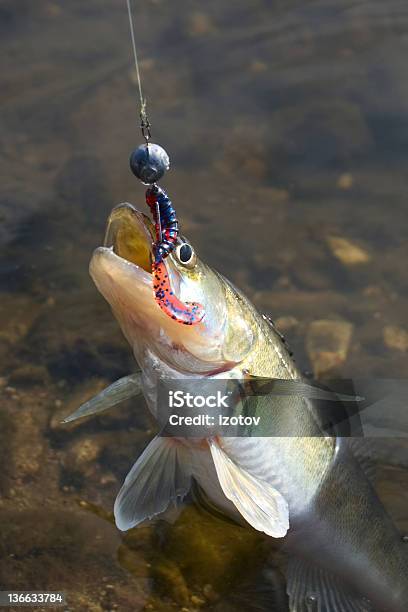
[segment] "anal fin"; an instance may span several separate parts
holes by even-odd
[[[287,591],[289,598],[289,612],[372,612],[373,609],[370,602],[351,592],[332,574],[301,559],[293,558],[289,561],[287,573]]]
[[[256,529],[276,538],[284,537],[289,529],[289,514],[288,505],[284,497],[270,484],[257,478],[231,460],[227,454],[214,439],[209,440],[212,457],[221,487],[225,495],[234,505],[247,522]]]

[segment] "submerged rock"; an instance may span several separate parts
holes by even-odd
[[[370,254],[366,251],[346,238],[334,236],[328,236],[326,241],[331,252],[341,263],[347,266],[350,266],[367,263],[371,260]]]
[[[402,352],[408,351],[408,332],[404,329],[400,327],[393,325],[387,325],[383,330],[383,336],[385,345],[389,348],[398,350]]]
[[[194,12],[189,16],[188,23],[188,34],[192,37],[199,37],[206,36],[213,33],[215,31],[215,27],[209,15],[205,13],[201,12]]]
[[[101,610],[141,610],[146,602],[149,586],[145,580],[130,578],[116,561],[116,553],[121,540],[119,534],[109,521],[99,519],[92,513],[66,505],[62,508],[49,503],[45,508],[43,504],[33,505],[19,512],[14,509],[0,510],[2,529],[0,535],[0,561],[2,565],[2,579],[8,588],[18,590],[32,584],[39,590],[58,590],[65,591],[70,610],[92,611]],[[108,584],[115,585],[114,589],[108,588]]]
[[[10,365],[10,352],[20,341],[24,340],[44,307],[41,303],[34,301],[29,297],[25,295],[18,295],[10,293],[2,293],[0,304],[0,319],[2,323],[0,331],[0,355],[3,366],[6,364]]]
[[[342,365],[346,360],[351,340],[353,329],[353,325],[347,321],[341,320],[325,320],[324,319],[314,321],[310,324],[306,339],[306,350],[313,366],[314,376],[319,377],[329,372]]]
[[[28,363],[16,368],[10,375],[8,380],[11,384],[19,386],[26,386],[39,384],[46,385],[49,381],[49,375],[47,370],[44,366],[30,363]]]
[[[93,464],[98,458],[101,452],[102,452],[104,439],[103,437],[94,435],[95,436],[82,437],[74,441],[69,447],[64,457],[64,466],[73,470],[77,470],[82,471],[86,469],[89,464]]]
[[[352,174],[350,173],[344,173],[339,176],[339,177],[337,181],[337,187],[340,189],[344,190],[348,190],[352,188],[354,183],[354,179]]]
[[[292,330],[297,327],[298,327],[299,323],[298,319],[296,317],[288,315],[289,316],[284,316],[278,317],[275,321],[276,328],[280,331],[280,332],[285,333]]]

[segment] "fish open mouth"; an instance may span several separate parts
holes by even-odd
[[[137,335],[136,331],[147,325],[153,318],[162,316],[161,310],[155,307],[153,288],[152,266],[154,242],[154,227],[149,218],[129,203],[124,203],[115,207],[108,218],[105,236],[104,245],[95,249],[89,267],[90,274],[97,288],[111,306],[125,334],[132,346]]]
[[[143,363],[148,352],[174,371],[204,375],[209,375],[231,366],[232,360],[224,354],[223,342],[227,312],[224,289],[218,276],[209,269],[202,267],[196,278],[190,279],[186,271],[180,270],[169,255],[166,267],[170,283],[175,296],[186,305],[196,301],[206,305],[206,317],[196,325],[181,325],[165,312],[159,305],[155,295],[152,268],[154,257],[155,229],[149,217],[127,202],[114,207],[108,219],[104,245],[95,249],[90,264],[90,274],[97,288],[111,306],[125,336],[132,347],[139,364]],[[208,290],[213,296],[212,300],[207,299]]]
[[[122,203],[115,207],[112,211],[108,219],[104,242],[104,247],[112,248],[115,254],[151,274],[153,257],[153,248],[155,237],[154,227],[148,216],[138,210],[132,205],[128,203]]]

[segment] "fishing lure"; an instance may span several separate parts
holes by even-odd
[[[152,272],[154,279],[153,287],[157,304],[167,315],[177,322],[187,325],[193,325],[200,322],[204,315],[204,310],[201,304],[193,302],[183,302],[174,294],[170,282],[169,274],[164,260],[172,253],[176,246],[179,235],[179,225],[174,207],[165,190],[158,186],[155,181],[161,177],[169,166],[169,159],[167,153],[158,145],[151,144],[147,140],[146,145],[142,145],[132,152],[130,159],[130,166],[133,173],[145,184],[149,185],[146,194],[146,202],[151,211],[155,227],[156,239],[154,247],[154,260],[152,264]]]
[[[204,310],[201,304],[194,302],[183,302],[176,297],[173,292],[170,283],[167,269],[163,260],[159,262],[153,262],[152,271],[154,278],[153,288],[154,288],[156,302],[165,313],[174,320],[185,325],[193,325],[200,322],[204,316]]]
[[[152,264],[152,272],[154,279],[153,287],[157,304],[167,315],[177,322],[187,325],[193,325],[199,323],[204,315],[204,310],[201,304],[193,302],[182,302],[174,293],[171,286],[169,274],[164,260],[175,249],[179,234],[179,225],[174,207],[166,192],[156,184],[169,168],[169,157],[167,153],[161,146],[149,142],[151,137],[151,126],[146,111],[146,102],[143,97],[136,48],[130,2],[127,0],[128,11],[132,44],[140,98],[140,107],[141,131],[146,143],[139,146],[131,153],[130,160],[131,170],[142,183],[149,186],[146,192],[146,201],[151,211],[155,225],[156,239],[154,250],[154,260]]]
[[[169,274],[164,260],[175,249],[179,235],[179,225],[174,207],[165,190],[158,186],[155,181],[159,179],[169,167],[169,159],[167,154],[161,146],[150,143],[147,140],[146,144],[137,148],[130,156],[130,166],[133,173],[145,184],[149,185],[146,194],[146,202],[151,211],[155,225],[156,239],[154,250],[154,260],[152,264],[152,272],[154,279],[153,287],[157,304],[167,315],[177,322],[187,325],[193,325],[200,322],[204,315],[204,310],[201,304],[193,302],[183,302],[174,294],[170,282]]]
[[[146,202],[150,208],[155,224],[156,235],[155,254],[155,259],[152,265],[152,271],[154,278],[153,288],[155,292],[155,298],[161,309],[174,320],[185,325],[193,325],[201,321],[204,315],[203,307],[199,304],[194,302],[184,303],[175,296],[172,290],[167,269],[163,260],[175,249],[179,233],[179,226],[174,207],[166,192],[154,183],[146,192]]]
[[[159,263],[163,259],[169,255],[175,248],[179,232],[179,226],[174,207],[166,192],[156,184],[154,184],[146,190],[146,204],[150,207],[155,225],[156,233],[155,258],[155,262]]]

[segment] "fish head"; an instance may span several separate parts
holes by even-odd
[[[202,305],[205,314],[201,321],[191,326],[180,324],[165,313],[156,302],[153,287],[152,267],[154,240],[154,228],[149,218],[130,204],[126,203],[114,208],[108,220],[104,246],[95,250],[90,265],[90,273],[98,289],[109,303],[126,337],[133,349],[137,360],[142,370],[154,368],[163,370],[166,366],[175,375],[205,376],[214,375],[232,369],[246,357],[253,347],[257,332],[256,319],[248,302],[227,280],[200,260],[192,244],[186,238],[179,238],[176,248],[165,260],[172,291],[183,302],[197,302]]]

